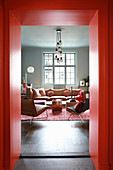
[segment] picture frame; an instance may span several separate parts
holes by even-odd
[[[80,80],[80,86],[83,86],[81,87],[85,86],[85,81],[84,80]]]

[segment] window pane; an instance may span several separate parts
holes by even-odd
[[[74,69],[76,68],[72,67],[67,67],[66,70],[66,80],[67,84],[74,84],[75,80],[75,74]]]
[[[71,79],[71,84],[74,84],[74,79]]]
[[[53,58],[52,54],[45,54],[45,65],[53,65]]]
[[[74,65],[75,63],[75,59],[74,54],[66,54],[66,65]]]
[[[55,67],[55,84],[64,84],[65,78],[65,76],[64,67]]]
[[[52,84],[53,82],[53,68],[51,67],[45,67],[45,83],[48,84]]]
[[[70,81],[70,79],[67,79],[67,84],[71,84]]]

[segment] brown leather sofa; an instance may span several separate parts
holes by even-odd
[[[62,99],[64,101],[71,99],[71,91],[68,89],[48,89],[44,90],[44,94],[43,92],[41,96],[40,91],[40,89],[35,89],[30,89],[29,92],[29,97],[35,100],[43,100],[50,101],[54,99]],[[77,96],[80,91],[80,89],[73,89],[72,91],[72,95],[75,96]],[[36,92],[36,90],[38,91],[39,90],[39,92]]]

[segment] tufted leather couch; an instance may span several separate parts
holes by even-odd
[[[30,89],[29,94],[30,98],[36,100],[43,100],[50,101],[54,99],[62,99],[62,101],[65,101],[71,99],[71,91],[68,89],[48,89],[44,90],[44,94],[42,95],[41,96],[38,92],[37,96],[34,90],[39,90],[37,89]],[[73,89],[72,91],[72,95],[75,96],[77,96],[80,91],[80,89]],[[51,92],[53,92],[53,95],[51,96],[48,94]],[[68,93],[69,94],[66,93],[67,91]]]

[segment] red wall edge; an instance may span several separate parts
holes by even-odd
[[[109,0],[109,53],[110,59],[109,63],[110,67],[110,87],[109,91],[110,97],[110,111],[109,124],[110,122],[109,126],[110,130],[109,135],[109,156],[110,170],[113,170],[113,96],[112,98],[113,94],[113,1],[111,0]]]
[[[16,19],[12,13],[6,7],[5,10],[5,64],[4,66],[5,70],[4,74],[5,78],[5,92],[4,90],[5,101],[4,105],[5,105],[5,126],[4,130],[5,136],[5,141],[4,146],[5,144],[4,153],[4,169],[9,170],[9,169],[13,169],[16,163],[21,152],[21,88],[21,39],[21,26]]]
[[[2,170],[4,165],[3,166],[4,162],[4,158],[3,160],[4,156],[4,12],[3,1],[0,1],[0,170]]]
[[[96,169],[98,170],[98,151],[99,135],[99,131],[98,133],[99,127],[99,90],[98,92],[99,86],[99,65],[98,56],[99,58],[98,51],[98,11],[93,18],[89,26],[89,34],[90,38],[89,52],[90,50],[89,58],[90,64],[89,62],[90,68],[90,121],[89,144],[89,151],[94,164]]]
[[[21,93],[20,95],[21,89],[21,26],[18,22],[14,16],[12,12],[11,11],[9,16],[10,18],[10,33],[9,31],[10,37],[10,162],[11,168],[12,170],[15,166],[19,156],[20,156],[21,150]]]

